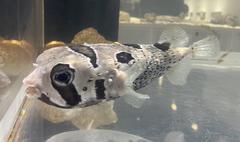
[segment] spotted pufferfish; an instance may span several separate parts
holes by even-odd
[[[148,94],[141,94],[136,91],[148,85],[154,80],[164,76],[171,82],[176,85],[185,84],[187,76],[191,69],[190,65],[191,57],[197,55],[202,57],[215,56],[219,50],[219,42],[215,36],[209,36],[188,46],[187,45],[189,39],[184,31],[178,28],[174,28],[164,32],[160,38],[160,42],[153,44],[122,44],[118,43],[106,44],[88,44],[86,43],[82,45],[74,44],[57,47],[45,51],[41,54],[38,57],[35,64],[36,67],[33,72],[26,77],[22,82],[28,87],[35,88],[37,91],[37,98],[43,102],[57,107],[64,108],[85,107],[98,104],[98,103],[123,97],[127,103],[137,108],[141,107],[144,101],[150,98]]]

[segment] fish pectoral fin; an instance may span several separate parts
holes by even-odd
[[[184,85],[186,82],[188,75],[190,72],[192,68],[191,65],[191,57],[189,56],[187,56],[180,61],[182,62],[179,62],[179,64],[172,68],[166,73],[165,77],[174,85]]]
[[[126,93],[123,97],[126,102],[127,103],[134,107],[135,108],[140,108],[143,104],[145,100],[150,99],[150,97],[149,96],[145,94],[141,94],[136,92],[130,87],[128,87],[125,92]]]
[[[163,85],[164,77],[162,75],[160,78],[159,76],[158,83],[159,87],[161,88]]]
[[[0,70],[0,88],[6,87],[7,86],[11,84],[11,80],[9,78],[4,72]]]

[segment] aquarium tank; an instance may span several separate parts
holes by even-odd
[[[0,87],[1,91],[0,114],[0,141],[23,142],[240,142],[240,95],[238,87],[240,83],[240,52],[240,17],[239,12],[240,4],[238,0],[147,0],[52,0],[38,1],[0,0],[0,58]],[[100,67],[105,71],[89,77],[95,70],[88,70]],[[91,86],[83,82],[91,83],[95,87],[91,92]],[[97,100],[91,99],[85,99],[89,96],[95,96]],[[57,65],[52,68],[52,61],[56,61]],[[106,67],[116,66],[112,71]],[[51,72],[42,68],[51,67]],[[112,81],[120,86],[111,86]],[[77,92],[86,92],[79,95],[75,96]],[[71,61],[66,66],[65,61]],[[74,104],[78,107],[68,107]],[[87,64],[87,68],[80,68]],[[74,80],[73,73],[78,80]],[[88,102],[81,105],[81,101]],[[75,74],[80,70],[80,75]],[[130,90],[128,85],[130,79]]]

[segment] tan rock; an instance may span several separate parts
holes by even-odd
[[[36,103],[37,109],[42,117],[47,120],[53,123],[60,123],[66,121],[70,121],[74,116],[73,110],[69,109],[63,109],[59,108],[49,105],[46,104],[40,101],[36,101],[38,102]],[[75,112],[77,113],[76,110]]]
[[[83,30],[76,34],[71,42],[71,43],[76,44],[82,44],[87,43],[91,44],[102,43],[112,43],[112,42],[107,40],[102,36],[100,35],[96,29],[92,28],[87,28]]]
[[[62,46],[66,45],[64,42],[60,41],[52,41],[48,43],[47,43],[44,48],[43,51],[48,49],[60,46]]]
[[[36,104],[38,109],[38,110],[42,117],[49,121],[53,123],[58,123],[68,121],[72,122],[73,124],[74,125],[80,129],[86,129],[97,128],[97,127],[117,122],[118,119],[116,114],[113,109],[114,102],[113,101],[105,102],[92,106],[91,106],[84,108],[64,109],[59,108],[45,104],[40,101]]]
[[[114,101],[110,101],[108,102],[104,102],[94,106],[89,107],[82,109],[82,111],[72,119],[72,123],[77,127],[80,129],[92,129],[96,128],[100,126],[107,125],[112,123],[116,123],[118,120],[117,116],[113,109],[114,103]]]
[[[156,19],[156,14],[154,13],[148,13],[144,14],[144,20],[145,18],[147,22],[151,22],[154,23]]]
[[[130,14],[129,13],[124,11],[120,11],[119,16],[119,20],[120,22],[124,22],[129,23],[130,21]]]
[[[160,21],[171,22],[180,22],[183,20],[179,17],[175,16],[157,16],[156,19],[156,21],[162,22]]]
[[[6,73],[9,76],[16,76],[18,75],[25,70],[27,66],[29,66],[32,61],[34,54],[35,53],[33,48],[30,44],[25,41],[13,40],[4,40],[0,41],[0,51],[1,63],[1,67],[2,71]]]
[[[141,19],[136,17],[131,17],[130,19],[130,23],[136,24],[140,24],[141,23]]]

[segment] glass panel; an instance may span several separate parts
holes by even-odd
[[[1,126],[0,135],[0,140],[6,140],[8,136],[10,131],[14,125],[15,120],[22,103],[25,97],[23,93],[22,82],[23,78],[32,70],[32,63],[35,58],[39,48],[43,46],[43,32],[42,28],[43,24],[42,17],[41,1],[17,0],[2,0],[0,3],[0,68],[0,128]]]

